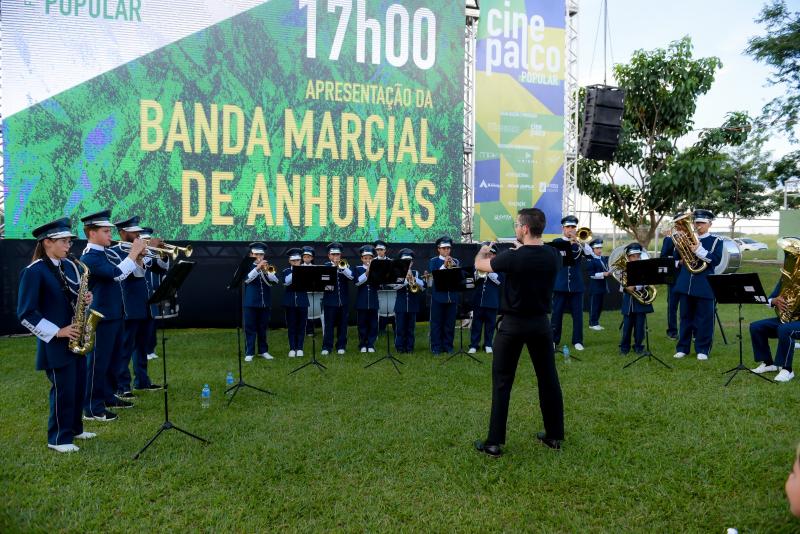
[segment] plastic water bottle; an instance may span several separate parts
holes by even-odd
[[[201,408],[209,408],[211,401],[211,391],[209,385],[205,384],[202,390],[201,395]]]
[[[227,374],[226,379],[226,386],[230,387],[231,386],[234,384],[234,377],[232,372],[230,370]]]
[[[565,363],[570,363],[571,359],[570,358],[570,351],[568,345],[565,344],[562,349],[563,357]]]

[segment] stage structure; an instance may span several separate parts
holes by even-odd
[[[466,0],[466,18],[464,50],[465,54],[464,63],[464,119],[463,184],[462,221],[461,228],[462,242],[473,243],[473,228],[474,194],[473,190],[474,178],[475,121],[475,60],[476,42],[480,12],[478,0]]]
[[[566,214],[574,214],[576,209],[577,193],[577,170],[579,134],[580,87],[578,80],[579,71],[578,54],[578,25],[579,21],[578,14],[579,9],[578,0],[567,0],[566,39],[566,54],[567,58],[566,71],[565,104],[565,138],[564,142],[565,154],[563,205],[562,212]]]
[[[576,153],[577,129],[565,124],[565,92],[574,90],[565,72],[576,73],[575,65],[569,65],[565,44],[576,46],[576,37],[566,31],[568,18],[572,32],[575,14],[568,17],[575,4],[571,1],[569,12],[565,0],[553,0],[545,2],[508,2],[504,0],[481,0],[476,52],[476,98],[475,159],[473,232],[476,240],[492,240],[513,235],[513,221],[518,208],[535,206],[543,210],[547,217],[546,235],[560,234],[559,222],[565,206],[565,196],[570,196],[574,182],[574,167],[569,166],[570,176],[566,176],[565,151]]]
[[[164,2],[4,2],[1,35],[15,46],[3,50],[3,124],[7,239],[26,239],[34,227],[61,215],[77,217],[109,206],[114,220],[137,214],[160,235],[176,241],[369,241],[379,237],[406,242],[431,242],[444,233],[457,237],[463,220],[465,0],[176,0]]]

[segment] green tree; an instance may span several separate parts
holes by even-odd
[[[746,139],[749,126],[746,114],[738,112],[730,113],[721,127],[703,130],[696,141],[680,149],[678,141],[692,131],[697,98],[708,91],[713,83],[715,71],[722,66],[716,57],[693,59],[691,39],[685,37],[663,49],[635,52],[628,64],[614,65],[615,78],[626,94],[620,142],[613,161],[579,160],[577,184],[580,191],[592,199],[602,214],[609,217],[635,240],[646,246],[651,242],[663,217],[706,196],[715,186],[721,168],[726,159],[721,147],[742,143]]]
[[[776,205],[786,209],[800,209],[800,195],[797,194],[797,187],[800,182],[800,151],[794,151],[785,155],[779,160],[773,163],[767,176],[767,182],[773,190],[772,198]],[[792,189],[791,194],[787,194],[787,189]]]
[[[730,238],[735,237],[736,224],[741,221],[772,213],[777,207],[772,194],[768,189],[772,178],[773,167],[769,152],[764,152],[765,132],[751,133],[746,142],[726,151],[727,159],[721,164],[717,183],[704,200],[698,204],[711,210],[716,214],[730,219]]]
[[[760,17],[755,21],[766,25],[766,35],[754,37],[749,40],[746,52],[776,70],[769,83],[782,86],[783,94],[769,102],[764,108],[760,121],[765,125],[779,129],[788,135],[791,140],[796,141],[796,129],[800,115],[800,12],[789,10],[783,0],[774,0],[763,7]]]

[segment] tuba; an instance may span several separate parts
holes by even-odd
[[[798,260],[800,257],[800,239],[796,238],[781,238],[777,240],[777,246],[784,250],[785,255],[783,268],[781,270],[781,289],[779,295],[786,302],[787,306],[786,310],[782,313],[776,306],[776,313],[782,324],[800,319],[800,263]]]
[[[702,272],[707,268],[708,264],[694,254],[694,249],[699,242],[698,238],[693,225],[693,218],[691,213],[686,213],[677,217],[673,221],[673,225],[671,234],[676,252],[680,257],[687,269],[693,274],[698,274]]]
[[[105,316],[95,310],[89,309],[85,301],[88,290],[88,283],[90,272],[87,266],[81,262],[71,253],[69,256],[74,263],[82,269],[76,303],[74,310],[74,317],[72,323],[78,326],[79,335],[78,339],[69,341],[68,347],[71,352],[80,355],[85,355],[93,349],[95,342],[96,329],[97,325]]]
[[[622,245],[613,250],[609,258],[609,269],[611,274],[621,287],[640,303],[645,305],[650,304],[657,298],[657,288],[651,285],[643,286],[642,289],[628,289],[626,270],[628,262],[625,253],[625,249],[626,245]]]

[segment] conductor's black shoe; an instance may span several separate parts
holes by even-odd
[[[546,446],[552,449],[556,450],[560,450],[561,446],[562,440],[547,438],[545,432],[538,432],[536,437],[540,441]]]
[[[476,450],[494,458],[500,457],[502,454],[502,450],[499,445],[486,444],[482,441],[478,440],[474,442],[474,446]]]

